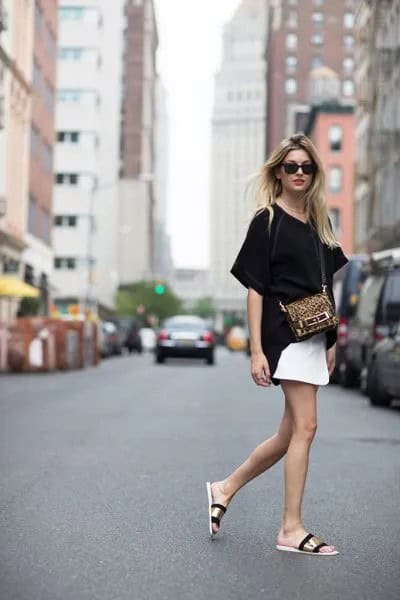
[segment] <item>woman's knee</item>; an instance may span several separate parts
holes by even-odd
[[[311,418],[307,418],[298,420],[293,423],[293,435],[294,435],[303,439],[306,441],[312,441],[315,436],[317,429],[317,419],[309,417]]]

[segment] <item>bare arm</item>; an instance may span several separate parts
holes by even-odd
[[[261,341],[261,333],[262,307],[263,303],[262,296],[253,289],[249,287],[247,298],[247,311],[250,340],[251,362],[251,374],[256,384],[266,387],[271,384],[270,377],[270,371],[267,359],[263,352]]]

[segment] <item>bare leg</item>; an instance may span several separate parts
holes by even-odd
[[[291,438],[292,426],[290,411],[288,404],[285,401],[285,410],[279,427],[278,432],[255,448],[245,462],[241,465],[230,475],[225,480],[212,483],[212,494],[214,502],[227,506],[235,494],[248,482],[267,470],[282,458],[286,452]],[[214,532],[218,532],[218,526],[213,522],[213,528]]]
[[[307,533],[302,524],[301,509],[308,467],[310,448],[317,429],[317,415],[316,386],[302,382],[290,381],[282,381],[281,384],[292,415],[292,435],[286,456],[284,470],[285,484],[284,510],[282,523],[278,536],[278,544],[297,547]],[[320,552],[332,552],[334,546],[328,546],[321,549]]]

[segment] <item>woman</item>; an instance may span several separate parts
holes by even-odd
[[[318,250],[322,247],[327,279],[328,292],[333,303],[332,282],[334,272],[348,262],[331,230],[324,198],[324,177],[323,168],[315,147],[305,135],[297,134],[280,143],[258,174],[258,206],[231,272],[248,289],[247,306],[251,354],[251,375],[258,386],[281,385],[285,399],[284,413],[277,433],[259,445],[250,455],[244,463],[225,479],[207,484],[209,504],[209,523],[211,537],[218,532],[221,520],[229,503],[241,487],[265,471],[286,455],[284,468],[285,496],[282,522],[277,537],[277,550],[307,553],[313,556],[330,556],[338,554],[336,549],[305,530],[302,523],[301,508],[307,472],[310,447],[316,432],[317,422],[316,401],[318,386],[328,384],[330,375],[334,369],[336,330],[318,334],[304,341],[296,341],[279,303],[287,303],[321,291],[321,264]]]

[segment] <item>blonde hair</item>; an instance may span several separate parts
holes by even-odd
[[[273,207],[277,199],[282,193],[282,184],[275,171],[282,163],[288,153],[292,150],[302,149],[307,153],[316,167],[311,184],[305,194],[305,212],[307,219],[315,228],[322,242],[326,243],[331,249],[340,245],[333,233],[329,221],[324,192],[325,186],[325,177],[323,167],[314,144],[308,137],[302,134],[296,134],[288,138],[283,139],[254,177],[257,201],[256,212],[268,208],[271,224],[274,214]]]

